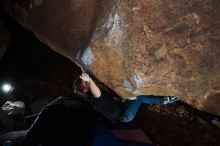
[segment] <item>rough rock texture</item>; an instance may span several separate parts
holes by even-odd
[[[9,33],[5,28],[3,20],[1,16],[1,13],[0,16],[0,59],[6,51],[8,46],[9,40],[10,36],[9,38]]]
[[[23,101],[13,101],[15,102],[11,101],[7,101],[1,108],[1,110],[7,113],[9,117],[10,116],[19,114],[24,115],[25,107],[25,105]]]
[[[165,1],[163,0],[104,0],[99,9],[100,0],[68,0],[64,1],[54,0],[34,0],[30,1],[8,0],[4,0],[5,6],[16,19],[22,24],[34,32],[39,39],[48,45],[53,49],[81,65],[95,75],[99,80],[107,85],[123,97],[134,96],[143,94],[150,95],[167,95],[178,96],[184,101],[200,109],[215,114],[220,115],[220,35],[220,0],[184,0],[186,1],[176,0]],[[96,28],[92,34],[96,22],[97,10],[99,10]]]
[[[19,22],[24,26],[33,32],[41,41],[45,43],[52,48],[52,49],[73,60],[73,56],[78,53],[83,52],[83,48],[87,47],[93,29],[96,21],[97,11],[101,0],[67,0],[63,1],[57,0],[2,0],[2,2],[10,14]],[[75,58],[74,61],[78,61]]]
[[[216,0],[210,0],[206,1],[196,0],[178,1],[174,0],[170,1],[158,0],[142,0],[136,1],[116,0],[114,1],[104,1],[102,6],[103,12],[100,16],[98,24],[91,41],[90,46],[93,57],[93,62],[88,66],[97,77],[111,87],[118,93],[124,97],[143,94],[164,95],[172,95],[176,96],[198,108],[220,115],[220,22],[220,1]]]

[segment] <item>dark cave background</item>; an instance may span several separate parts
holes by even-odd
[[[1,100],[1,105],[7,100],[13,97],[17,100],[22,100],[28,105],[33,105],[29,107],[27,106],[27,113],[38,112],[41,108],[41,107],[53,99],[61,95],[66,96],[72,96],[72,85],[74,78],[80,74],[80,68],[66,58],[53,51],[47,46],[39,41],[33,34],[33,33],[25,29],[13,20],[6,16],[4,16],[5,21],[5,25],[8,30],[10,34],[10,43],[7,50],[6,54],[1,58],[0,65],[0,84],[7,82],[11,83],[14,87],[13,94],[11,97],[3,98],[5,97],[4,93],[0,92]]]
[[[73,96],[72,85],[74,80],[81,72],[80,68],[68,59],[53,51],[47,46],[38,40],[33,34],[33,33],[23,28],[23,27],[13,20],[1,9],[1,12],[5,21],[5,25],[10,34],[10,44],[7,51],[0,61],[0,84],[6,82],[10,82],[15,88],[10,98],[3,93],[0,93],[0,102],[1,106],[8,100],[21,100],[25,102],[26,106],[25,116],[40,112],[41,108],[55,98],[61,95],[64,96]],[[186,104],[181,102],[171,105],[142,105],[135,120],[142,128],[147,135],[149,136],[156,145],[167,146],[183,146],[188,145],[195,146],[220,145],[220,130],[209,122],[213,119],[213,115],[203,112],[197,110],[192,108]]]

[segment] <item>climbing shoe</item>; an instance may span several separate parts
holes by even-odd
[[[163,104],[168,104],[173,103],[179,100],[179,99],[173,96],[166,96],[165,98],[164,96],[164,100]]]

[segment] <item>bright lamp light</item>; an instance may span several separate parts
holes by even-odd
[[[2,85],[2,91],[5,93],[10,93],[8,92],[12,91],[12,86],[8,83],[6,83]]]

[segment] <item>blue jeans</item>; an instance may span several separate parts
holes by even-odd
[[[142,96],[138,96],[135,100],[127,100],[124,102],[123,103],[123,113],[121,118],[121,122],[129,122],[133,120],[139,108],[142,103],[151,104],[163,104],[164,100],[164,98],[160,96],[159,97],[155,96],[150,96],[140,95]]]

